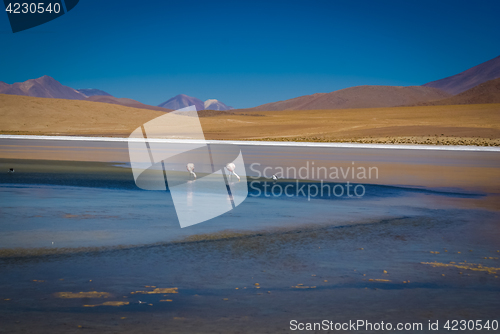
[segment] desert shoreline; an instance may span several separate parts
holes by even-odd
[[[500,148],[494,147],[499,145],[491,145],[493,146],[459,144],[453,145],[430,144],[424,143],[420,144],[404,143],[399,143],[355,142],[336,141],[338,142],[310,141],[268,140],[266,139],[260,140],[202,140],[187,139],[151,138],[147,140],[152,142],[177,143],[193,143],[220,144],[228,144],[250,146],[277,146],[300,147],[319,147],[342,148],[358,148],[395,149],[422,150],[440,150],[463,151],[479,151],[500,152]],[[22,135],[0,134],[0,140],[5,139],[49,140],[64,141],[92,141],[115,142],[122,142],[137,141],[140,139],[115,136],[95,136],[73,135]]]
[[[421,137],[415,137],[405,136],[403,137],[371,138],[339,139],[331,140],[315,137],[294,137],[290,138],[284,137],[268,137],[247,139],[243,138],[238,140],[224,139],[219,140],[209,139],[206,141],[219,142],[231,142],[252,143],[258,143],[269,142],[274,144],[279,143],[301,144],[306,143],[345,144],[367,144],[382,145],[386,147],[393,145],[412,147],[417,146],[423,146],[448,147],[452,146],[473,147],[500,147],[500,139],[481,138],[469,137],[441,137],[435,136]],[[64,133],[60,134],[48,133],[37,133],[17,131],[1,131],[0,138],[28,137],[36,137],[41,139],[44,137],[53,137],[54,139],[62,137],[67,140],[72,140],[69,138],[117,138],[126,139],[126,134],[106,134],[102,135],[94,134],[78,134]]]
[[[298,170],[307,166],[323,167],[329,170],[333,168],[364,167],[376,167],[378,171],[377,178],[360,180],[347,178],[343,181],[358,182],[370,184],[400,185],[435,188],[458,188],[498,193],[498,172],[497,165],[500,158],[498,147],[456,146],[390,145],[333,143],[305,143],[234,141],[207,141],[202,143],[214,146],[231,143],[239,148],[244,158],[246,170],[249,176],[255,176],[258,169],[262,173],[267,167],[268,179],[273,174],[290,167]],[[35,137],[14,137],[0,136],[0,156],[2,168],[16,168],[17,162],[23,162],[19,167],[19,172],[31,170],[30,164],[37,164],[43,161],[104,162],[129,166],[130,159],[127,138],[99,137]],[[151,139],[159,143],[169,143],[163,149],[168,150],[171,145],[200,142],[181,140]],[[176,163],[171,167],[185,172],[185,163],[180,165]],[[239,173],[244,172],[243,166],[238,166]],[[290,177],[280,176],[281,179],[294,178]],[[323,179],[325,182],[338,180]]]
[[[236,110],[225,113],[208,113],[201,111],[198,116],[206,139],[211,140],[319,142],[332,143],[350,142],[371,144],[375,143],[390,144],[500,146],[500,104],[496,103],[483,104],[344,109],[296,110],[270,111],[254,111]],[[97,102],[31,97],[0,94],[0,134],[11,135],[90,136],[127,137],[137,128],[153,119],[166,115],[162,111],[142,109]]]

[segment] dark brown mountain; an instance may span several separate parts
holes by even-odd
[[[497,78],[478,85],[466,91],[454,96],[448,98],[429,102],[416,104],[419,105],[450,105],[473,104],[500,103],[500,78]]]
[[[453,95],[455,95],[470,89],[484,82],[495,79],[500,78],[500,56],[480,64],[458,74],[442,79],[424,84],[425,87],[432,87],[440,89]]]
[[[153,106],[144,104],[132,99],[124,98],[116,98],[112,96],[95,95],[87,98],[86,100],[96,102],[107,103],[119,105],[136,108],[153,110],[167,112],[173,111],[170,109]]]
[[[51,77],[45,75],[37,79],[31,79],[24,82],[20,82],[9,85],[4,83],[0,85],[0,94],[20,95],[36,97],[65,99],[82,100],[86,99],[85,95],[72,88],[63,85],[59,82]]]
[[[405,105],[442,99],[451,95],[436,88],[417,86],[402,87],[396,86],[356,86],[328,93],[320,93],[303,96],[292,99],[261,105],[247,110],[254,111],[304,110],[333,109],[367,108],[390,107]]]

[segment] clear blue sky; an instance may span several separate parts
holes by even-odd
[[[73,88],[99,88],[115,96],[132,98],[148,104],[157,105],[175,95],[182,93],[202,99],[215,98],[235,107],[242,108],[319,92],[328,92],[356,85],[419,85],[454,74],[500,55],[500,1],[332,1],[254,1],[169,1],[82,0],[71,12],[55,20],[35,28],[14,34],[10,30],[6,13],[0,13],[0,81],[11,83],[47,75]]]

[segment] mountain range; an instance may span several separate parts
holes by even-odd
[[[471,88],[494,79],[500,78],[500,56],[473,67],[456,75],[419,86],[400,87],[394,86],[356,86],[328,93],[318,93],[266,104],[245,110],[248,111],[261,111],[330,109],[370,108],[403,106],[408,105],[421,105],[437,103],[450,104],[460,101],[483,101],[480,103],[496,103],[500,94],[497,86],[490,84],[469,92]],[[469,93],[457,99],[451,98],[455,95],[466,91]],[[483,92],[484,88],[488,90],[487,94]],[[473,97],[479,94],[481,97]]]
[[[412,104],[440,99],[451,96],[452,95],[435,88],[418,86],[403,87],[393,86],[356,86],[328,93],[320,93],[303,96],[287,100],[265,104],[248,110],[257,111],[301,110],[336,109],[365,108],[390,107]]]
[[[64,99],[85,100],[87,96],[76,90],[67,86],[61,84],[50,76],[45,75],[36,79],[31,79],[24,82],[18,82],[10,85],[0,81],[0,93],[4,94],[29,96],[36,97],[55,98]]]
[[[500,56],[497,57],[452,76],[427,83],[421,86],[357,86],[326,93],[319,93],[301,96],[287,100],[269,103],[244,110],[251,111],[307,110],[324,109],[379,108],[402,106],[487,103],[499,103],[500,89],[499,79],[500,75]],[[81,89],[76,89],[63,85],[52,77],[46,75],[39,78],[11,84],[0,81],[0,94],[20,95],[36,97],[79,100],[113,104],[136,108],[154,110],[167,112],[173,110],[195,105],[198,110],[207,110],[226,111],[234,109],[215,99],[209,99],[205,101],[183,94],[175,96],[157,106],[146,105],[138,101],[126,98],[117,98],[106,92],[95,88]]]
[[[195,106],[197,110],[203,110],[204,108],[204,102],[197,98],[188,96],[184,94],[180,94],[158,105],[160,107],[162,107],[175,110],[179,109],[193,105]]]
[[[419,103],[416,105],[454,105],[473,104],[496,103],[500,103],[500,77],[480,84],[472,88],[454,96],[440,100],[427,102],[428,103]]]
[[[157,106],[147,105],[135,100],[126,98],[117,98],[106,92],[95,88],[83,89],[76,89],[63,85],[52,77],[46,75],[36,79],[31,79],[24,82],[15,83],[11,85],[0,81],[0,94],[19,95],[36,97],[81,100],[121,105],[129,107],[162,111],[166,112],[186,107],[194,104],[198,110],[216,110],[220,111],[231,110],[232,108],[215,99],[210,99],[204,102],[196,98],[181,94],[178,95]]]
[[[203,102],[203,101],[195,97],[193,97],[183,94],[179,94],[168,100],[158,105],[158,107],[161,107],[175,110],[194,105],[196,106],[197,110],[214,110],[223,111],[235,109],[215,99],[209,99]]]
[[[500,78],[500,56],[480,64],[460,73],[446,78],[424,84],[423,86],[437,88],[454,95],[461,93],[474,87],[484,82],[499,78]]]

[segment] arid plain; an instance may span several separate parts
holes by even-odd
[[[219,140],[265,140],[286,141],[395,143],[500,146],[500,104],[482,104],[350,109],[320,110],[248,111],[217,112],[200,111],[201,121],[206,139]],[[99,136],[128,137],[132,131],[142,124],[165,113],[161,111],[133,108],[112,104],[86,101],[40,98],[0,94],[0,134]]]

